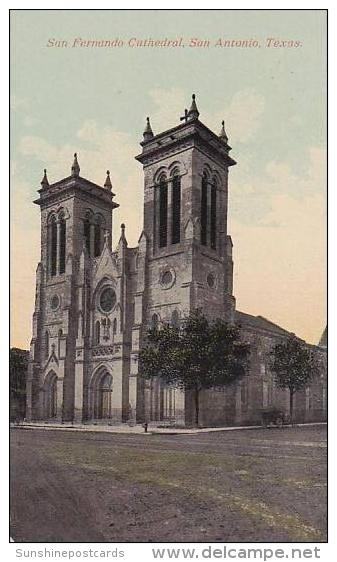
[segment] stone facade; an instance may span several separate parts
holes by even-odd
[[[192,308],[202,308],[210,318],[220,317],[240,324],[243,338],[252,346],[252,368],[249,377],[224,391],[208,391],[201,394],[200,419],[202,425],[247,424],[257,422],[260,408],[274,404],[289,408],[288,393],[276,389],[268,370],[266,356],[272,345],[289,334],[263,317],[255,317],[236,311],[233,284],[232,241],[227,231],[228,193],[228,171],[235,162],[229,155],[230,148],[223,124],[220,135],[216,135],[200,121],[194,98],[180,125],[154,136],[148,119],[141,144],[142,152],[136,158],[144,167],[144,225],[137,247],[129,249],[123,224],[117,247],[112,251],[112,215],[115,204],[109,174],[103,187],[82,178],[76,154],[70,176],[50,185],[45,172],[37,202],[41,210],[41,260],[37,268],[35,306],[27,387],[27,419],[57,419],[67,421],[141,422],[145,420],[187,424],[193,421],[194,404],[190,394],[164,386],[158,379],[146,384],[138,375],[138,356],[146,331],[150,326],[165,321],[178,323]],[[295,406],[297,420],[306,421],[326,419],[326,380],[322,378],[296,397]],[[325,349],[317,348],[324,364]]]

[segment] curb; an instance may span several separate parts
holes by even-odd
[[[193,435],[203,433],[212,433],[217,432],[265,429],[262,425],[250,426],[217,427],[211,428],[183,429],[170,429],[150,428],[146,434],[143,430],[141,426],[133,426],[139,430],[132,429],[118,429],[117,427],[109,426],[98,426],[76,427],[76,425],[61,425],[29,424],[10,424],[10,427],[14,429],[30,430],[61,431],[87,432],[92,433],[107,433],[117,435]],[[296,427],[316,426],[327,425],[327,422],[311,422],[309,423],[295,424],[291,427]],[[285,425],[284,428],[290,427],[290,425]],[[274,430],[274,427],[269,428]]]

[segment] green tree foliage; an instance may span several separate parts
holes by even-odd
[[[26,390],[26,376],[28,364],[29,353],[28,351],[16,348],[10,348],[10,405],[11,419],[15,419],[24,418],[25,414]]]
[[[199,396],[201,390],[220,387],[234,383],[248,373],[249,361],[249,346],[240,341],[240,332],[238,327],[230,325],[220,319],[209,322],[200,310],[196,310],[183,320],[181,327],[176,327],[165,323],[159,328],[150,329],[147,334],[147,343],[140,353],[139,361],[140,367],[140,375],[146,379],[151,379],[158,376],[167,384],[185,390],[193,391],[195,402],[195,422],[198,426],[199,418]]]
[[[296,392],[306,387],[315,377],[319,375],[320,369],[318,358],[314,350],[310,349],[306,343],[298,339],[293,335],[283,342],[275,345],[270,354],[270,368],[274,376],[275,381],[278,387],[282,389],[289,389],[290,397],[290,420],[292,423],[293,417],[293,397]]]

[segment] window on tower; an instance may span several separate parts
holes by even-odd
[[[61,355],[61,341],[63,334],[63,332],[61,328],[58,332],[58,356],[60,359]]]
[[[217,200],[216,202],[217,196],[217,190],[216,181],[214,180],[211,187],[211,198],[210,221],[210,227],[211,243],[211,247],[212,249],[216,249],[216,220],[217,222],[216,208]]]
[[[181,212],[181,180],[179,176],[175,175],[172,181],[172,244],[179,243],[180,241],[180,224],[181,220],[180,216]]]
[[[66,250],[66,222],[63,216],[60,219],[60,225],[59,223],[60,233],[60,242],[59,257],[59,273],[61,274],[65,272]]]
[[[100,255],[101,251],[101,229],[100,224],[95,224],[94,235],[94,256],[96,257]]]
[[[207,199],[208,179],[206,173],[204,173],[202,178],[201,193],[201,210],[200,214],[201,232],[200,231],[201,243],[203,245],[207,245],[207,206],[208,204]]]
[[[55,276],[57,272],[57,228],[56,219],[57,218],[53,217],[51,222],[50,229],[50,239],[51,237],[50,244],[50,272],[52,276]]]
[[[95,344],[98,345],[100,344],[100,322],[98,321],[96,321],[95,326],[95,332],[94,336]]]
[[[48,329],[45,333],[45,337],[44,346],[45,347],[44,351],[45,355],[45,359],[48,359],[49,357],[49,334]]]
[[[167,246],[167,222],[168,200],[168,189],[166,177],[162,175],[159,184],[159,247],[161,248]]]
[[[90,222],[88,218],[87,217],[84,221],[84,235],[85,245],[89,255],[90,255]]]

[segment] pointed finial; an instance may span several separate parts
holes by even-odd
[[[42,179],[41,184],[43,188],[49,186],[49,182],[47,176],[47,171],[48,170],[44,169],[44,175]]]
[[[121,225],[121,233],[119,241],[119,244],[124,244],[122,245],[127,246],[127,243],[125,235],[125,225],[123,222]]]
[[[196,97],[194,93],[192,96],[192,103],[189,111],[187,115],[188,120],[191,120],[198,119],[198,118],[200,114],[197,108],[196,102],[195,99]]]
[[[149,117],[147,117],[146,120],[146,125],[145,129],[143,133],[143,137],[144,141],[148,141],[152,139],[154,135],[152,130]]]
[[[77,153],[74,154],[74,159],[73,164],[71,170],[71,175],[74,177],[79,176],[80,171],[80,167],[78,163],[77,157]]]
[[[225,142],[226,144],[228,140],[228,137],[225,130],[225,122],[223,119],[222,123],[222,127],[221,130],[219,134],[219,138]]]
[[[107,175],[104,185],[105,188],[111,191],[112,187],[111,181],[110,178],[110,172],[111,171],[107,170]]]

